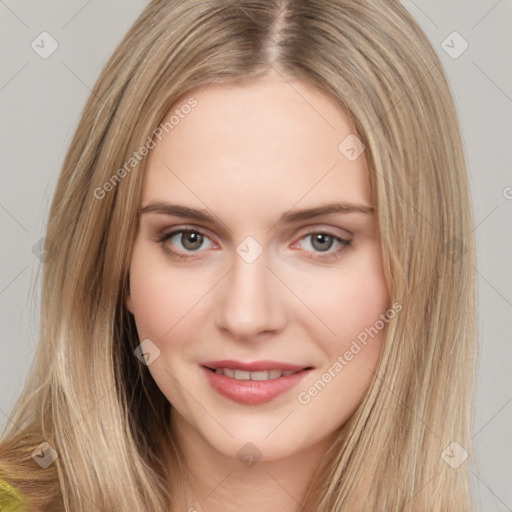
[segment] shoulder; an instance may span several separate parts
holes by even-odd
[[[26,512],[26,507],[25,500],[22,494],[14,487],[5,481],[0,474],[0,512]]]

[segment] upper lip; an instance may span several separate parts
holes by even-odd
[[[233,360],[222,360],[220,361],[213,361],[202,363],[202,366],[213,369],[223,368],[243,370],[251,372],[256,371],[276,370],[289,371],[299,371],[308,368],[313,368],[309,365],[300,365],[276,361],[264,360],[260,361],[248,362]]]

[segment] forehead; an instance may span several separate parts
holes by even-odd
[[[300,202],[299,207],[315,206],[321,201],[347,201],[371,204],[369,180],[364,153],[354,161],[349,160],[339,148],[343,140],[356,131],[352,123],[337,104],[324,92],[308,84],[294,80],[289,82],[271,75],[247,85],[215,84],[193,90],[181,97],[164,117],[163,123],[174,114],[173,126],[150,152],[146,165],[143,188],[142,203],[154,200],[185,200],[190,206],[215,208],[221,202],[229,201],[238,207],[225,214],[253,213],[263,208],[269,212],[274,206],[281,212]],[[182,108],[192,97],[196,103],[193,108]]]

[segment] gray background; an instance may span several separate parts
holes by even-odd
[[[0,225],[1,229],[0,310],[2,357],[0,361],[0,429],[6,424],[14,401],[28,372],[37,340],[39,312],[40,261],[32,251],[43,235],[49,207],[62,162],[85,101],[101,69],[118,42],[146,4],[141,0],[49,0],[42,2],[23,0],[0,0],[1,65],[0,69],[1,147]],[[475,436],[479,473],[473,472],[472,483],[483,512],[512,511],[512,373],[509,368],[512,361],[510,334],[512,330],[512,239],[510,230],[512,213],[512,82],[510,60],[512,53],[510,22],[512,15],[512,0],[415,0],[402,0],[403,4],[421,25],[442,60],[456,100],[470,171],[478,249],[477,282],[479,293],[480,356]],[[44,60],[31,46],[45,30],[59,43],[56,51]],[[456,30],[469,45],[466,51],[456,58],[465,43],[457,36],[450,36]]]

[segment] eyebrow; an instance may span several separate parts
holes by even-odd
[[[374,215],[375,209],[371,206],[360,204],[342,202],[340,203],[332,203],[316,207],[285,212],[281,216],[278,222],[291,223],[314,218],[325,215],[337,213],[358,213]],[[215,224],[215,218],[206,210],[197,209],[175,204],[170,204],[159,201],[149,203],[149,204],[141,208],[141,214],[150,212],[192,219]]]

